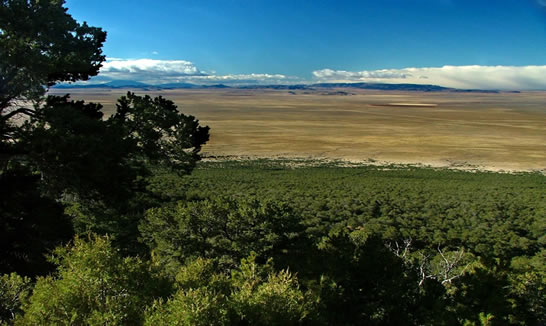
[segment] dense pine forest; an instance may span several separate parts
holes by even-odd
[[[201,150],[209,139],[209,128],[201,125],[195,117],[183,114],[171,100],[129,93],[118,100],[115,114],[104,116],[101,105],[47,94],[47,89],[56,83],[85,80],[97,74],[104,59],[101,49],[107,34],[101,29],[76,22],[68,13],[63,1],[3,0],[0,4],[0,320],[0,325],[544,325],[546,321],[546,199],[546,177],[539,173],[498,173],[390,165],[382,166],[311,160],[266,159],[238,160],[211,158],[202,161]]]
[[[5,274],[2,279],[3,315],[5,323],[28,324],[100,324],[193,325],[286,324],[337,325],[541,325],[546,317],[544,308],[546,177],[538,173],[507,174],[396,166],[341,165],[335,162],[280,160],[225,160],[199,163],[191,175],[180,175],[165,169],[155,169],[139,202],[146,202],[147,209],[140,215],[132,232],[122,219],[110,218],[105,221],[67,209],[78,235],[48,255],[50,271],[36,278],[36,268],[19,274]]]

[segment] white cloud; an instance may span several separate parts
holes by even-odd
[[[164,78],[172,78],[190,76],[198,76],[203,74],[192,62],[181,60],[167,60],[145,59],[130,59],[108,58],[100,70],[100,77],[108,79],[127,79],[139,81],[143,81],[160,80]]]
[[[456,88],[469,89],[527,90],[546,90],[546,66],[474,66],[451,66],[420,68],[388,69],[356,72],[326,69],[312,71],[317,82],[352,82],[430,84]]]
[[[158,55],[160,53],[157,51],[152,51],[153,56],[154,55]]]
[[[356,71],[325,69],[313,71],[313,82],[355,82],[428,84],[465,89],[535,90],[546,90],[546,66],[474,66],[453,66]],[[311,82],[300,78],[279,74],[256,73],[246,74],[218,74],[213,70],[200,70],[193,62],[182,60],[132,59],[108,58],[97,77],[93,78],[90,82],[106,82],[110,80],[132,80],[152,84],[172,83],[219,84],[241,85],[256,84],[298,84]]]
[[[191,61],[179,60],[134,59],[108,58],[101,69],[99,75],[90,82],[106,82],[110,80],[132,80],[151,84],[174,83],[181,82],[185,83],[208,84],[216,84],[220,83],[236,85],[249,84],[287,84],[301,82],[299,78],[277,74],[266,74],[260,73],[219,75],[213,70],[209,73],[199,69]]]

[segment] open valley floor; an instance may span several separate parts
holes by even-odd
[[[346,89],[284,90],[262,89],[212,89],[130,90],[138,94],[160,95],[174,101],[184,113],[196,116],[202,124],[211,126],[211,139],[203,150],[207,156],[314,158],[338,159],[360,162],[387,162],[498,171],[546,171],[546,92],[496,93],[462,92],[411,92]],[[103,103],[107,114],[114,112],[116,99],[125,94],[129,89],[54,89],[49,93],[58,95],[68,93],[74,98]]]

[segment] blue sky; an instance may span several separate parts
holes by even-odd
[[[183,0],[115,0],[67,0],[66,5],[74,18],[105,29],[109,35],[103,51],[109,59],[97,80],[128,78],[153,83],[169,82],[226,83],[289,83],[329,81],[407,82],[434,83],[455,87],[546,89],[546,52],[546,0],[363,0],[359,1],[249,0],[197,1]]]

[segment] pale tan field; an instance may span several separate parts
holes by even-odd
[[[293,94],[283,90],[260,90],[208,89],[196,90],[135,91],[139,94],[161,95],[175,101],[184,113],[195,115],[203,124],[211,126],[211,140],[203,149],[207,155],[266,157],[316,157],[357,161],[376,160],[381,162],[416,163],[435,166],[474,167],[489,170],[508,170],[513,171],[546,170],[546,92],[503,93],[497,94],[475,93],[436,93],[388,91],[338,90],[297,91]],[[55,94],[70,92],[73,98],[104,103],[106,112],[112,112],[116,99],[128,90],[53,90]],[[332,95],[338,91],[344,91],[354,95]]]

